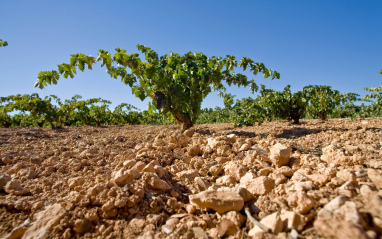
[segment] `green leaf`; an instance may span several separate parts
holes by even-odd
[[[4,40],[0,39],[0,47],[4,47],[8,45],[7,41],[2,41]]]
[[[84,69],[84,62],[80,61],[78,64],[78,67],[83,73]]]

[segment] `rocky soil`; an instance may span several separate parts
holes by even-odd
[[[0,129],[0,235],[5,238],[221,238],[382,238],[382,118],[371,118],[362,120],[334,119],[323,122],[319,120],[304,120],[298,125],[293,125],[288,122],[266,122],[260,126],[233,128],[231,124],[219,124],[197,125],[191,130],[182,133],[178,131],[178,126],[118,126],[51,129],[29,128]]]

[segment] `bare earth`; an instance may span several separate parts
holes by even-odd
[[[67,127],[59,129],[24,128],[0,129],[0,238],[221,238],[381,238],[382,232],[382,118],[351,120],[346,119],[316,120],[304,120],[298,125],[293,125],[288,122],[265,122],[260,126],[233,128],[232,124],[209,124],[197,125],[183,134],[178,131],[179,126],[137,126]],[[253,219],[260,221],[268,232],[253,224]]]

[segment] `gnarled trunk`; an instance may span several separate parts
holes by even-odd
[[[173,115],[176,120],[181,123],[182,123],[182,130],[181,128],[182,132],[183,132],[188,129],[192,127],[193,126],[193,122],[189,119],[183,116],[183,114],[179,113]]]
[[[298,114],[296,114],[291,117],[293,121],[293,124],[299,124],[300,115]]]
[[[299,124],[299,120],[301,119],[301,113],[290,113],[288,118],[293,121],[292,124]]]
[[[318,113],[318,117],[322,120],[326,120],[327,116],[326,118],[326,110],[323,110]]]

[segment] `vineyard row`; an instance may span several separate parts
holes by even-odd
[[[361,99],[354,93],[341,93],[336,90],[332,90],[330,86],[323,86],[317,85],[304,87],[301,91],[291,93],[289,84],[283,91],[275,91],[261,86],[260,95],[255,98],[250,97],[235,101],[233,94],[224,94],[224,108],[219,107],[202,109],[196,123],[232,123],[236,126],[250,126],[256,123],[261,123],[266,120],[290,120],[294,123],[298,123],[301,118],[320,118],[324,120],[328,118],[349,118],[382,117],[382,107],[381,87],[366,89],[372,93]],[[78,126],[91,125],[95,126],[106,125],[145,124],[161,125],[175,123],[170,114],[164,115],[158,112],[140,111],[131,104],[123,103],[117,106],[114,110],[110,110],[110,101],[99,98],[84,100],[78,95],[73,96],[70,100],[61,101],[57,96],[53,95],[42,98],[36,93],[29,95],[13,95],[6,97],[0,97],[0,127],[17,127],[22,126],[27,127],[34,126],[54,128],[64,126]],[[371,102],[366,106],[359,106],[354,103],[360,100]]]

